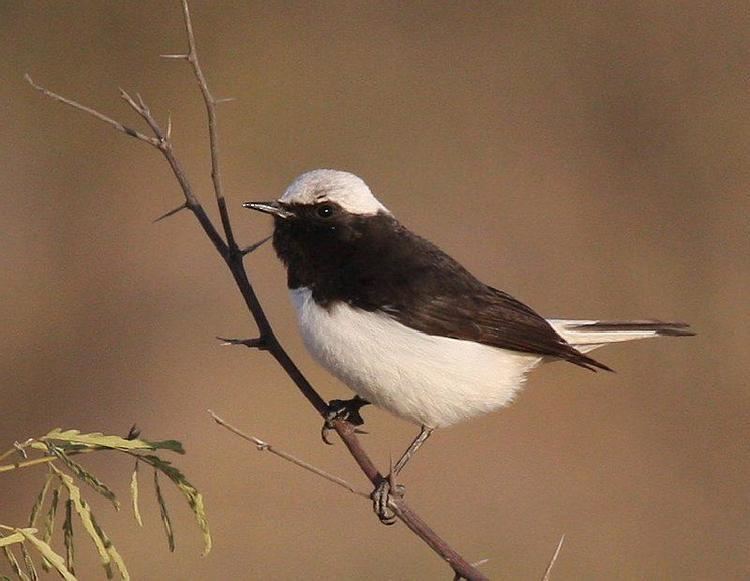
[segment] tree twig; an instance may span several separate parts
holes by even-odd
[[[231,252],[236,252],[237,248],[223,191],[218,142],[218,124],[216,112],[217,103],[226,101],[229,99],[215,100],[211,93],[199,60],[190,13],[187,0],[182,0],[182,5],[189,50],[186,60],[191,64],[202,94],[207,113],[212,172],[211,172],[216,200],[227,243]]]
[[[369,500],[370,496],[366,493],[357,489],[345,480],[329,473],[282,450],[254,436],[245,433],[226,421],[211,410],[208,410],[215,422],[243,439],[254,444],[259,451],[267,451],[302,468],[315,474],[357,495]]]
[[[555,551],[542,577],[541,581],[550,581],[551,572],[561,552],[562,547],[565,539],[565,535],[563,534],[560,539],[557,546]]]
[[[186,206],[195,216],[207,236],[226,263],[258,328],[259,334],[258,344],[270,353],[321,417],[325,417],[328,410],[327,404],[305,377],[279,342],[251,284],[243,263],[243,252],[234,241],[221,183],[216,116],[216,100],[212,97],[198,60],[193,30],[186,0],[182,0],[186,31],[190,50],[189,54],[161,55],[168,58],[184,59],[191,62],[203,96],[209,121],[209,134],[212,162],[212,175],[215,193],[227,242],[221,237],[197,198],[184,169],[174,153],[171,138],[171,120],[165,133],[140,95],[132,96],[121,89],[121,97],[146,123],[154,134],[154,138],[147,136],[91,108],[36,85],[27,74],[26,79],[36,89],[50,98],[86,113],[108,124],[117,130],[145,142],[159,150],[165,158],[183,191]],[[459,577],[473,581],[488,579],[434,532],[402,498],[393,498],[391,505],[397,517],[413,532],[445,560]],[[356,427],[342,419],[334,419],[331,424],[362,471],[375,487],[385,478],[363,448],[355,433]]]
[[[96,110],[81,104],[73,100],[57,94],[35,83],[28,73],[24,75],[25,80],[36,90],[57,101],[75,108],[92,116],[110,125],[117,130],[130,136],[150,144],[155,147],[158,147],[157,139],[150,137],[115,120],[103,114]]]

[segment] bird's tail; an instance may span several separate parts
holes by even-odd
[[[580,352],[585,353],[609,343],[620,342],[662,336],[671,336],[678,337],[695,335],[687,323],[679,322],[666,322],[654,320],[617,321],[548,319],[548,321],[555,331]]]

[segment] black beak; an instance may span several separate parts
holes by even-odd
[[[265,201],[263,202],[244,202],[243,207],[270,214],[277,216],[282,219],[286,219],[294,216],[294,214],[286,209],[277,201]]]

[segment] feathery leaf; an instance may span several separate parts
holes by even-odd
[[[138,476],[139,462],[136,458],[134,469],[131,477],[130,488],[133,512],[135,519],[139,526],[143,526],[141,515],[139,509],[139,499]]]
[[[186,499],[195,517],[202,534],[204,542],[203,556],[209,553],[212,547],[212,540],[209,528],[202,494],[191,484],[181,472],[169,462],[154,455],[139,455],[140,460],[149,464],[167,476],[175,484]]]
[[[44,520],[42,532],[42,541],[49,544],[54,531],[54,523],[58,505],[60,494],[60,489],[61,485],[57,485],[59,486],[53,490],[49,508]],[[42,566],[45,571],[49,571],[51,564],[44,557],[42,561]]]
[[[19,532],[15,532],[11,534],[6,536],[0,535],[0,547],[5,547],[17,543],[23,543],[24,539],[23,535]]]
[[[92,522],[106,549],[112,561],[119,571],[121,578],[125,581],[129,581],[130,579],[129,573],[125,564],[122,558],[105,532],[101,529],[92,513]],[[108,579],[111,579],[113,575],[111,566],[107,566],[106,569]]]
[[[33,545],[36,550],[42,555],[44,562],[48,562],[60,575],[66,581],[76,581],[76,579],[69,569],[65,565],[63,558],[51,548],[49,544],[38,538],[35,534],[31,532],[34,529],[18,529],[28,542]]]
[[[77,430],[69,430],[63,431],[57,428],[40,438],[41,442],[52,441],[60,447],[65,448],[65,444],[70,445],[79,445],[91,448],[97,447],[121,450],[152,450],[167,449],[184,455],[184,450],[180,441],[170,440],[151,442],[137,438],[129,439],[118,436],[101,434],[97,432],[84,434]]]
[[[48,450],[62,461],[74,475],[110,501],[113,505],[116,511],[120,509],[119,504],[113,491],[95,476],[89,472],[81,465],[70,458],[63,449],[55,445],[50,442],[46,442]]]
[[[62,526],[64,538],[63,539],[66,552],[65,562],[67,567],[71,572],[75,573],[74,566],[74,543],[72,519],[73,507],[73,501],[69,499],[66,501],[65,508],[65,518]]]
[[[27,547],[25,543],[21,543],[20,546],[25,566],[28,573],[29,579],[32,581],[39,581],[39,577],[32,559],[28,551]]]
[[[37,496],[37,498],[32,508],[29,519],[29,527],[34,527],[36,519],[41,508],[46,498],[47,493],[52,480],[55,476],[50,472],[49,472],[42,488]]]
[[[9,545],[4,545],[6,546],[2,546],[4,554],[10,565],[12,570],[21,581],[29,581],[28,576],[24,573],[19,564],[14,554]],[[9,534],[9,537],[3,537],[5,538],[9,538],[14,536]],[[15,542],[23,542],[22,540]]]
[[[166,503],[163,497],[159,483],[158,476],[158,472],[155,468],[154,473],[154,481],[155,491],[160,510],[160,514],[164,529],[167,538],[170,552],[174,552],[175,548],[175,543],[172,525],[166,505]]]
[[[82,498],[80,489],[74,482],[72,478],[51,464],[51,467],[61,480],[69,495],[69,499],[72,503],[82,523],[85,530],[94,543],[99,554],[101,562],[105,570],[109,568],[111,561],[110,556],[92,521],[92,514],[87,502]]]

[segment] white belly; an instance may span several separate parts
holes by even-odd
[[[468,341],[427,335],[399,323],[387,315],[360,310],[341,303],[325,309],[315,304],[307,287],[290,291],[297,313],[301,333],[307,349],[325,367],[364,399],[410,421],[433,428],[446,426],[508,404],[523,384],[525,374],[541,361],[541,357],[503,350]]]

